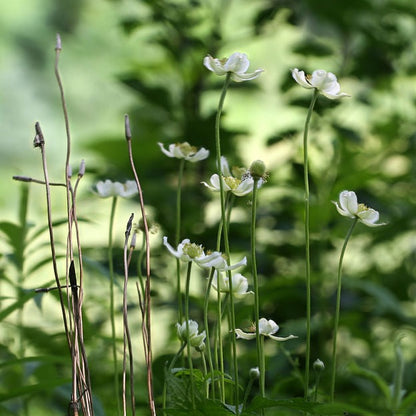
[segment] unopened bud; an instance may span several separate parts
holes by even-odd
[[[131,239],[130,244],[130,248],[134,249],[136,246],[136,237],[137,233],[135,232],[134,232]]]
[[[320,359],[316,359],[313,364],[313,369],[318,372],[320,372],[324,370],[325,368],[325,364]]]
[[[250,369],[249,374],[250,378],[253,379],[259,379],[260,377],[260,372],[259,367],[254,367]]]
[[[249,169],[250,174],[253,178],[255,180],[259,180],[265,176],[266,172],[266,170],[264,162],[260,160],[253,161]]]
[[[80,165],[78,176],[80,177],[84,176],[86,167],[85,161],[86,160],[82,159]]]
[[[127,141],[130,141],[132,137],[130,125],[129,118],[128,114],[125,114],[125,137]]]

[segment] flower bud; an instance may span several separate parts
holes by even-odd
[[[266,172],[266,170],[264,162],[260,160],[253,161],[249,169],[250,174],[254,180],[259,180],[265,176]]]
[[[324,370],[325,369],[325,365],[319,358],[315,360],[313,364],[313,369],[318,372],[320,372]]]
[[[260,372],[259,367],[254,367],[250,369],[249,374],[250,378],[253,379],[259,379],[260,377]]]

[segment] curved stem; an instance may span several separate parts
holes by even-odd
[[[356,224],[359,218],[355,218],[352,223],[350,228],[345,238],[343,246],[341,250],[338,268],[337,286],[336,305],[335,319],[334,323],[333,346],[332,353],[331,376],[331,384],[330,397],[332,403],[334,399],[335,387],[336,365],[337,336],[339,321],[340,312],[341,290],[341,276],[343,260],[346,248],[351,235]]]
[[[221,115],[227,91],[231,78],[231,73],[227,73],[219,101],[215,124],[216,155],[216,159],[219,178],[220,190],[221,213],[221,217],[223,225],[223,235],[225,254],[230,262],[230,251],[228,233],[228,227],[226,223],[225,196],[224,187],[222,179],[221,164],[220,126]],[[234,371],[234,382],[235,386],[234,390],[235,398],[235,407],[236,415],[238,416],[239,412],[239,398],[238,367],[235,335],[235,316],[231,271],[226,271],[229,279],[230,293],[230,317],[232,338],[231,336],[232,344],[233,365]]]
[[[109,275],[110,273],[110,320],[111,324],[112,346],[113,363],[114,379],[114,385],[117,407],[117,414],[120,414],[121,411],[119,393],[118,366],[117,359],[116,339],[115,320],[114,293],[114,281],[115,283],[114,275],[113,252],[113,233],[114,221],[116,209],[117,201],[116,195],[112,200],[109,226],[108,249]]]
[[[310,202],[309,179],[308,147],[308,138],[309,126],[314,106],[318,96],[318,90],[315,89],[308,111],[305,123],[303,139],[304,171],[305,204],[305,240],[306,280],[306,347],[305,370],[304,399],[308,398],[309,383],[310,361],[311,328],[311,279],[310,256]]]

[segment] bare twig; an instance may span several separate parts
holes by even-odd
[[[41,152],[42,164],[44,177],[46,197],[47,215],[49,235],[51,251],[51,256],[54,276],[58,290],[65,332],[68,345],[71,351],[71,343],[64,303],[63,299],[61,286],[58,273],[56,253],[55,248],[55,244],[52,221],[51,200],[49,180],[45,149],[45,141],[39,122],[35,122],[35,130],[34,147],[39,147]]]
[[[130,389],[131,403],[133,416],[135,415],[135,406],[134,383],[134,377],[133,354],[130,333],[128,323],[127,291],[128,279],[128,266],[129,262],[128,257],[128,241],[130,236],[134,214],[131,214],[126,226],[124,248],[124,277],[123,300],[124,347],[123,348],[123,408],[124,416],[126,416],[127,407],[126,402],[126,350],[128,346],[129,357]]]
[[[78,222],[76,212],[76,191],[80,180],[83,176],[85,171],[85,163],[81,162],[80,172],[73,190],[71,182],[72,172],[70,167],[71,143],[71,138],[69,120],[63,86],[59,70],[59,59],[62,48],[61,39],[59,34],[57,34],[55,52],[55,73],[61,98],[61,102],[64,118],[66,134],[66,144],[65,177],[68,225],[66,261],[67,265],[66,281],[68,286],[68,278],[71,279],[71,273],[75,276],[73,245],[73,226],[75,227],[76,239],[76,246],[78,255],[79,269],[79,292],[75,298],[73,290],[72,293],[72,304],[71,304],[68,291],[68,307],[72,312],[74,319],[74,346],[72,350],[73,372],[73,382],[72,401],[77,401],[77,389],[80,393],[81,404],[84,414],[89,416],[94,414],[92,402],[92,395],[89,369],[84,345],[82,315],[83,291],[83,266],[81,244],[79,234]],[[77,382],[77,375],[79,372],[80,382]],[[79,356],[78,348],[80,348],[81,356]],[[84,394],[86,390],[89,394]]]
[[[151,414],[152,416],[156,416],[156,412],[155,407],[153,391],[152,360],[151,335],[151,308],[150,285],[150,251],[149,232],[145,210],[142,190],[134,163],[131,142],[132,137],[129,119],[128,115],[125,115],[125,135],[127,143],[130,164],[134,175],[139,194],[141,213],[143,221],[145,235],[146,249],[146,281],[144,297],[144,315],[142,312],[142,332],[145,356],[147,368],[147,379],[148,397]]]
[[[45,181],[36,179],[30,177],[15,175],[11,178],[13,178],[13,180],[24,182],[31,182],[40,184],[44,185],[46,184]],[[51,182],[50,181],[49,186],[59,186],[66,187],[66,184],[64,183],[59,183]]]

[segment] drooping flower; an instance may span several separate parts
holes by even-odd
[[[248,169],[234,167],[231,172],[226,158],[222,155],[221,160],[221,167],[223,187],[225,192],[231,192],[237,196],[244,196],[253,191],[254,181],[250,174]],[[213,174],[210,178],[211,185],[206,182],[202,182],[202,184],[211,190],[216,192],[220,191],[220,180],[218,174]],[[258,182],[258,188],[262,185],[263,181],[261,178]]]
[[[290,335],[287,337],[278,337],[273,335],[279,330],[279,326],[272,320],[268,320],[265,318],[261,318],[259,321],[259,334],[270,338],[276,341],[285,341],[296,338],[298,336]],[[255,326],[253,331],[245,332],[240,329],[234,329],[237,336],[237,339],[241,338],[247,340],[255,339],[256,335]]]
[[[113,182],[108,179],[106,180],[97,182],[96,187],[96,192],[101,198],[114,197],[121,197],[128,198],[138,193],[136,182],[132,180],[127,180],[124,184],[119,182]]]
[[[188,320],[188,324],[189,332],[187,332],[187,326],[185,320],[182,324],[176,323],[177,333],[180,340],[184,342],[189,342],[191,347],[193,347],[200,351],[204,349],[204,343],[206,336],[205,330],[198,334],[198,323],[193,320]]]
[[[249,67],[250,63],[246,54],[237,52],[232,54],[229,58],[220,59],[214,58],[208,54],[203,61],[205,67],[219,76],[226,75],[227,73],[231,73],[231,79],[237,82],[248,81],[257,78],[265,70],[261,69],[254,70],[256,71],[252,73],[245,73]]]
[[[358,218],[359,221],[366,225],[370,227],[375,227],[385,225],[385,223],[376,223],[379,219],[379,212],[361,203],[358,203],[356,193],[352,191],[345,190],[340,193],[339,198],[339,203],[334,201],[333,202],[335,205],[338,212],[343,216],[351,218]]]
[[[233,293],[237,298],[246,296],[247,295],[251,295],[255,292],[248,291],[248,281],[246,277],[239,273],[232,274],[232,285]],[[225,293],[229,293],[229,279],[227,275],[221,272],[215,271],[213,277],[212,286],[216,291],[220,290],[220,292]]]
[[[349,95],[340,91],[341,89],[336,77],[333,73],[324,71],[326,70],[316,70],[310,75],[305,75],[304,71],[301,71],[296,68],[292,70],[292,76],[297,83],[303,87],[309,89],[316,89],[323,95],[330,99],[336,99],[344,97],[349,96]]]
[[[247,262],[246,256],[239,262],[233,265],[228,265],[227,261],[223,256],[221,252],[215,251],[208,254],[205,254],[203,247],[194,243],[191,243],[189,239],[184,239],[178,246],[176,251],[168,242],[166,236],[163,237],[163,243],[171,254],[182,261],[187,262],[193,262],[202,268],[214,268],[220,271],[233,270],[246,264]]]
[[[209,155],[209,150],[202,147],[198,150],[195,146],[192,146],[187,142],[171,144],[168,147],[169,151],[165,149],[162,143],[158,143],[163,153],[169,157],[173,158],[184,159],[188,161],[194,163],[206,159]]]

